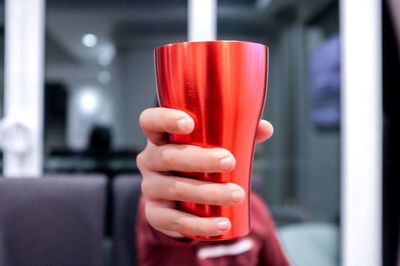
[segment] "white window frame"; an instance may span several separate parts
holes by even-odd
[[[342,166],[341,194],[342,266],[360,265],[367,266],[382,266],[382,214],[382,99],[381,34],[381,0],[354,1],[350,0],[340,0],[340,13],[342,44],[342,93],[341,97],[342,109],[342,154],[341,158]]]
[[[187,24],[188,32],[188,41],[212,41],[217,39],[217,0],[188,0],[188,26]]]
[[[4,96],[4,118],[0,122],[0,147],[3,151],[3,175],[7,177],[38,177],[42,175],[43,161],[43,95],[44,41],[44,22],[45,0],[5,0],[5,67]]]

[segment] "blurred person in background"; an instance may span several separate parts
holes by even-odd
[[[109,152],[111,149],[111,145],[112,137],[111,130],[109,127],[100,125],[94,125],[90,133],[89,140],[89,145],[88,149],[91,151],[96,152]]]
[[[244,200],[245,194],[242,188],[232,183],[220,184],[176,176],[172,171],[202,172],[222,172],[234,170],[235,164],[235,159],[229,151],[221,148],[209,149],[181,144],[170,144],[168,134],[189,134],[194,128],[194,121],[190,116],[181,111],[163,108],[151,108],[142,112],[139,121],[142,128],[148,139],[147,145],[143,152],[138,155],[137,162],[143,177],[142,186],[143,195],[140,201],[137,225],[137,242],[140,265],[264,265],[285,266],[290,264],[283,251],[279,242],[274,223],[265,204],[260,196],[252,193],[250,202],[251,208],[252,229],[249,235],[237,239],[225,241],[202,241],[185,238],[181,233],[192,235],[209,236],[219,235],[229,231],[231,227],[230,221],[225,217],[202,218],[176,209],[176,201],[185,201],[204,204],[217,205],[232,205],[239,204]],[[268,121],[261,120],[257,131],[256,142],[260,143],[271,137],[273,133],[273,127]]]

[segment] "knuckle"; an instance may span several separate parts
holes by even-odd
[[[144,211],[145,209],[145,215],[148,220],[151,220],[149,219],[151,215],[150,214],[150,210],[149,205],[146,201],[145,206]]]
[[[153,214],[151,206],[152,205],[146,202],[145,205],[144,212],[145,210],[145,216],[148,222],[152,224],[153,220],[152,217],[153,219]]]
[[[171,165],[172,161],[173,161],[173,157],[170,151],[166,149],[162,151],[161,151],[160,155],[161,161],[163,165],[167,166]]]
[[[175,115],[174,110],[166,108],[162,108],[163,112],[160,113],[162,125],[163,128],[169,128],[174,126],[173,124],[175,121]]]
[[[210,170],[210,168],[211,164],[207,163],[202,163],[198,162],[196,163],[197,165],[197,171],[200,172],[209,172]]]
[[[213,170],[214,169],[214,165],[216,161],[218,158],[217,153],[210,149],[195,149],[194,151],[199,159],[200,160],[193,160],[193,162],[191,162],[198,172],[209,172]]]
[[[207,219],[198,217],[199,218],[192,218],[188,219],[184,217],[181,217],[174,220],[169,223],[168,228],[169,226],[169,230],[177,232],[190,234],[193,235],[203,235],[201,236],[213,235],[214,233],[210,226],[209,227],[209,222]]]
[[[219,164],[220,159],[226,157],[225,153],[213,150],[210,151],[209,152],[209,158],[210,162],[213,162],[213,164]]]
[[[171,118],[173,120],[181,116],[183,116],[181,115],[185,113],[180,110],[175,109],[171,108],[166,108],[162,107],[161,106],[162,110],[164,110],[163,114],[164,114],[166,118]]]
[[[227,191],[229,191],[227,190],[232,191],[239,190],[244,191],[242,187],[234,183],[227,183],[225,184]]]
[[[212,151],[213,151],[215,155],[224,156],[233,156],[231,152],[229,150],[222,148],[213,148]]]
[[[145,208],[145,215],[146,219],[151,226],[156,229],[159,227],[157,223],[157,220],[159,219],[154,219],[154,212],[152,210],[151,205],[146,203]]]
[[[199,203],[206,204],[211,204],[213,203],[212,198],[213,196],[211,194],[205,193],[196,193],[196,195],[195,195],[197,199],[196,201]]]
[[[139,123],[143,128],[144,122],[145,124],[145,119],[146,115],[149,110],[150,109],[146,109],[144,110],[143,110],[139,116]]]
[[[142,171],[143,168],[145,163],[145,157],[144,159],[145,155],[144,152],[142,152],[138,154],[136,158],[136,163],[139,170]]]
[[[209,150],[209,155],[208,155],[211,161],[212,160],[214,162],[220,162],[218,161],[224,158],[229,158],[235,162],[235,158],[231,152],[226,149],[220,148],[214,148]]]
[[[146,219],[151,226],[155,229],[159,231],[165,230],[168,226],[168,222],[167,224],[163,219],[160,219],[159,212],[155,209],[154,208],[153,204],[149,203],[146,203],[145,208],[145,215]]]
[[[193,223],[193,230],[197,233],[195,234],[202,235],[209,235],[210,233],[208,227],[207,221],[206,221],[202,219],[198,219],[197,221]]]
[[[174,193],[175,197],[177,200],[181,200],[186,199],[188,194],[189,190],[187,185],[181,182],[175,182],[174,189]]]
[[[226,199],[230,197],[226,195],[228,194],[225,192],[227,191],[214,187],[210,190],[209,197],[208,196],[210,202],[211,200],[214,205],[220,205],[227,204],[228,202]]]
[[[169,230],[171,231],[180,232],[184,232],[185,225],[185,221],[181,218],[177,218],[177,219],[172,220],[169,225]]]
[[[200,235],[201,234],[203,230],[198,220],[195,220],[190,226],[192,227],[190,228],[192,232],[193,231],[196,234]]]
[[[145,195],[143,196],[148,196],[149,194],[150,189],[151,191],[151,184],[149,184],[149,182],[145,179],[143,179],[141,183],[141,187],[142,193]]]

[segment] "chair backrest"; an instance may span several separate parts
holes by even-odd
[[[138,207],[138,202],[141,192],[141,175],[122,175],[114,177],[113,188],[113,223],[114,245],[113,257],[114,257],[113,265],[118,266],[133,266],[137,265],[136,231],[136,218]]]
[[[15,266],[99,266],[103,263],[102,240],[103,233],[106,180],[103,176],[92,177],[88,178],[73,178],[69,177],[51,178],[0,178],[0,265]]]

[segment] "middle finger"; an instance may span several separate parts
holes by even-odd
[[[194,172],[213,173],[230,171],[234,169],[236,162],[234,157],[228,150],[220,148],[203,148],[191,145],[173,144],[166,144],[168,145],[158,146],[154,145],[145,153],[146,161],[148,168],[155,171],[175,171]]]

